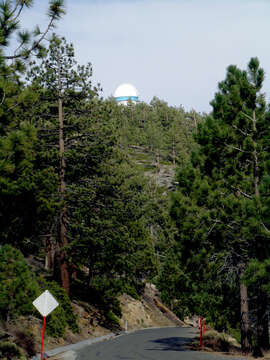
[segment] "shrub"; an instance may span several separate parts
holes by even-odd
[[[230,352],[228,351],[234,350],[238,350],[237,342],[231,337],[228,334],[224,333],[220,333],[214,330],[209,330],[211,331],[206,331],[205,335],[203,338],[203,346],[211,348],[215,351]]]
[[[62,288],[54,281],[48,282],[41,280],[41,285],[42,291],[49,290],[59,303],[59,306],[47,317],[46,322],[46,329],[49,336],[58,337],[62,337],[65,333],[66,328],[69,327],[72,332],[78,332],[79,330],[77,322],[77,318],[74,312],[71,302],[64,289]]]
[[[46,331],[49,336],[57,338],[59,337],[63,337],[65,333],[65,331],[67,327],[67,322],[65,317],[65,313],[62,307],[59,305],[56,310],[51,313],[46,319]]]
[[[16,339],[16,343],[20,348],[24,349],[27,354],[31,357],[35,355],[36,353],[35,343],[33,334],[28,331],[20,331],[20,330],[15,332]]]
[[[38,284],[34,275],[31,271],[21,252],[9,245],[5,245],[0,248],[0,318],[6,320],[9,318],[13,318],[19,315],[33,314],[34,310],[32,302],[38,295]]]
[[[8,360],[23,359],[23,357],[17,345],[13,343],[11,343],[7,341],[2,341],[4,342],[0,342],[0,359],[5,360],[5,359]]]
[[[140,298],[137,291],[135,287],[128,283],[124,284],[123,287],[122,292],[127,294],[134,298],[134,299],[139,300]]]
[[[122,282],[117,279],[108,279],[104,277],[97,277],[92,281],[91,294],[92,299],[88,299],[97,306],[104,314],[106,318],[107,312],[112,311],[115,315],[120,317],[122,315],[120,303],[116,296],[122,293]]]
[[[63,336],[68,326],[73,332],[78,332],[77,319],[70,300],[65,291],[55,282],[47,282],[40,278],[39,282],[33,273],[32,273],[21,252],[9,245],[5,245],[0,248],[0,318],[6,320],[10,318],[14,318],[20,315],[38,314],[32,303],[44,290],[48,289],[59,302],[59,306],[48,316],[46,329],[49,336],[58,337]],[[31,350],[30,338],[25,335],[24,340],[22,334],[20,337],[24,344]]]
[[[238,343],[240,344],[241,342],[241,330],[239,329],[235,329],[229,328],[229,332],[233,338],[235,338]]]
[[[107,322],[108,321],[113,325],[117,327],[117,328],[120,327],[119,319],[118,318],[112,311],[108,311],[105,315],[106,315]]]

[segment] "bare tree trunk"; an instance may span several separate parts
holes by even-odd
[[[70,284],[68,266],[67,259],[66,248],[68,244],[67,237],[67,231],[66,227],[67,221],[67,210],[65,200],[65,169],[64,144],[63,121],[62,92],[61,73],[61,65],[59,60],[58,65],[58,104],[59,126],[59,146],[60,168],[60,192],[61,206],[59,224],[60,222],[60,238],[56,245],[55,258],[56,262],[55,266],[57,266],[59,273],[62,286],[69,296]]]
[[[45,265],[45,270],[52,270],[54,267],[54,247],[52,238],[51,236],[47,238],[46,239],[46,248]]]
[[[156,156],[156,163],[157,171],[160,172],[160,152],[158,149]]]
[[[168,127],[169,125],[169,118],[167,110],[166,112],[166,123]]]
[[[173,136],[173,167],[175,167],[176,163],[176,157],[175,144],[175,140]]]
[[[194,109],[193,111],[193,115],[194,125],[196,129],[197,127],[197,120]]]
[[[245,284],[241,283],[241,279],[244,273],[245,269],[245,264],[241,263],[243,264],[240,264],[240,295],[241,309],[240,307],[241,315],[241,344],[242,352],[246,354],[250,352],[250,348],[251,348],[249,341],[249,320],[248,315],[249,311],[248,306],[248,300],[247,287]]]
[[[92,265],[90,265],[88,269],[89,270],[88,275],[88,286],[91,287],[92,285],[92,284],[94,277],[94,271]]]

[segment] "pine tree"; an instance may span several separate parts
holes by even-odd
[[[87,105],[97,94],[98,89],[92,87],[90,79],[92,72],[91,64],[80,66],[75,62],[73,45],[66,43],[65,39],[60,39],[54,34],[51,40],[46,56],[39,65],[34,65],[28,75],[32,82],[32,89],[38,89],[40,96],[41,106],[44,113],[39,112],[42,109],[33,109],[33,116],[40,118],[39,126],[43,125],[40,131],[47,135],[45,142],[52,141],[56,147],[56,131],[58,128],[59,187],[60,205],[59,222],[59,236],[55,246],[55,278],[60,277],[62,285],[68,294],[69,292],[69,283],[70,279],[67,255],[68,242],[67,233],[67,222],[68,220],[66,178],[71,176],[67,172],[73,171],[71,166],[67,164],[71,149],[74,145],[78,146],[89,134],[82,128],[85,124],[85,120],[80,114],[84,115],[88,109]],[[55,121],[57,115],[58,122]],[[60,273],[58,277],[58,270]]]
[[[26,70],[27,65],[25,61],[31,55],[42,56],[42,44],[45,37],[64,12],[63,7],[63,2],[58,0],[49,2],[49,23],[47,28],[43,33],[37,27],[31,34],[25,30],[19,30],[22,12],[33,5],[34,0],[24,0],[6,1],[2,0],[0,4],[0,106],[0,162],[1,202],[0,200],[1,243],[11,243],[27,253],[37,246],[37,242],[32,240],[39,234],[37,230],[40,224],[38,213],[43,212],[46,217],[49,206],[45,206],[49,185],[50,172],[37,167],[37,137],[28,112],[28,106],[32,105],[35,100],[35,95],[31,90],[25,89],[22,77]],[[19,40],[18,46],[14,53],[10,53],[10,41],[16,33]],[[39,182],[39,192],[37,189]]]
[[[50,0],[49,3],[48,15],[49,21],[47,27],[43,33],[37,24],[36,28],[31,32],[24,30],[19,30],[22,12],[27,8],[28,10],[34,4],[34,0],[2,0],[0,4],[0,40],[1,58],[6,60],[27,59],[30,55],[35,54],[41,57],[44,49],[42,43],[46,36],[52,28],[54,28],[56,21],[59,20],[64,13],[64,0]],[[11,37],[16,32],[19,44],[13,54],[6,54]]]
[[[178,175],[179,191],[174,196],[172,213],[179,229],[179,241],[181,245],[182,258],[186,263],[191,257],[191,265],[196,253],[200,254],[204,248],[207,254],[223,254],[223,267],[237,275],[240,289],[242,346],[243,351],[249,351],[250,347],[249,336],[249,314],[247,288],[242,279],[250,259],[255,258],[262,260],[269,255],[268,239],[269,235],[265,229],[262,211],[265,195],[263,191],[264,177],[268,176],[267,161],[267,154],[269,150],[269,114],[266,109],[264,96],[261,92],[264,76],[264,72],[259,66],[259,61],[254,57],[248,64],[248,71],[241,71],[235,66],[230,66],[227,71],[226,79],[219,84],[219,89],[212,102],[213,112],[207,119],[205,124],[199,124],[195,139],[199,146],[198,151],[193,153],[190,165],[183,166]],[[205,261],[210,260],[209,256],[205,256]],[[192,269],[186,269],[192,273]]]

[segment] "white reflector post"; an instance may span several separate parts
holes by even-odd
[[[59,305],[55,298],[54,298],[48,290],[45,290],[40,296],[34,300],[33,304],[43,317],[45,317],[49,314]]]

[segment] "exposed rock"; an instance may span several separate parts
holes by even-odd
[[[185,324],[186,324],[193,327],[198,327],[199,323],[199,316],[193,316],[191,317],[185,317],[184,320]]]
[[[133,298],[126,294],[120,295],[120,300],[122,311],[122,317],[120,320],[120,324],[123,329],[127,330],[131,330],[138,329],[146,327],[154,326],[153,322],[146,308],[142,302]]]
[[[145,175],[151,178],[158,186],[163,187],[170,189],[172,189],[174,186],[175,168],[171,165],[164,165],[160,164],[158,169],[155,171],[147,171],[146,170]]]
[[[152,308],[153,311],[158,310],[163,316],[164,317],[171,322],[172,322],[173,326],[183,326],[184,324],[174,313],[163,304],[162,303],[159,297],[159,293],[154,284],[146,284],[144,293],[142,297],[143,301],[147,303],[148,306]]]
[[[161,302],[159,298],[159,294],[156,288],[153,284],[146,284],[145,290],[141,300],[136,300],[129,295],[125,294],[120,297],[120,301],[122,309],[122,317],[120,321],[120,324],[124,330],[131,330],[143,328],[147,327],[178,326],[182,326],[184,323],[180,320],[165,306]]]

